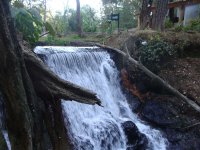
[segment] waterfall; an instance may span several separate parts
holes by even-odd
[[[64,116],[66,125],[69,131],[69,135],[77,150],[125,150],[128,148],[126,136],[122,127],[122,123],[126,121],[133,121],[141,133],[145,134],[148,140],[148,145],[147,149],[159,150],[163,150],[167,148],[167,140],[162,135],[159,130],[154,129],[139,119],[137,115],[132,112],[127,102],[126,98],[121,89],[120,82],[119,72],[116,67],[114,62],[109,54],[105,51],[96,47],[91,48],[59,47],[36,47],[35,52],[39,54],[45,55],[45,62],[59,77],[88,89],[96,93],[101,102],[103,107],[95,105],[95,106],[78,103],[74,101],[62,101],[63,114]]]
[[[4,100],[0,91],[0,131],[2,134],[4,138],[7,145],[8,150],[11,150],[11,145],[8,135],[8,133],[5,126],[5,111],[4,104]]]

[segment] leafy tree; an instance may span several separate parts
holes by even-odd
[[[137,23],[137,15],[139,11],[140,5],[141,2],[138,0],[112,0],[108,1],[102,0],[103,4],[104,4],[103,13],[104,17],[103,21],[105,21],[109,19],[108,16],[112,13],[119,13],[120,15],[120,28],[126,28],[124,29],[132,28],[136,27]],[[113,23],[112,25],[115,30],[116,26],[115,23],[114,25]]]
[[[76,15],[76,11],[72,9],[69,10],[70,16],[68,22],[69,20],[69,24],[70,30],[75,32],[76,30],[77,32],[77,24]]]
[[[121,3],[122,8],[120,12],[118,13],[120,13],[120,17],[121,27],[124,28],[132,28],[137,26],[137,15],[139,10],[138,9],[140,5],[139,1],[135,0],[136,1],[130,0],[124,0],[122,4]]]
[[[14,9],[16,10],[12,12],[14,12],[13,15],[15,23],[15,26],[18,30],[20,32],[23,34],[23,38],[31,43],[33,43],[37,41],[38,40],[42,30],[43,25],[40,14],[34,9],[29,9],[29,10],[24,8],[20,8],[18,9]]]
[[[77,18],[76,10],[70,9],[66,9],[64,12],[64,14],[62,14],[59,12],[55,13],[57,14],[51,18],[50,21],[53,27],[56,31],[57,34],[62,35],[64,34],[65,35],[69,32],[76,32],[77,30],[77,23],[76,16]],[[84,32],[95,32],[99,23],[100,22],[98,16],[97,18],[95,10],[90,7],[91,6],[86,5],[81,8],[81,9],[82,27]]]
[[[87,6],[83,6],[81,9],[82,18],[83,24],[83,31],[86,32],[95,32],[97,29],[97,27],[99,23],[98,16],[97,18],[95,10],[90,7],[91,6],[85,5]]]
[[[47,29],[51,35],[55,35],[55,33],[50,23],[46,22],[46,18],[44,21],[45,21],[44,23],[40,13],[41,8],[40,1],[38,1],[34,0],[30,1],[14,0],[12,4],[12,15],[14,19],[15,25],[15,26],[20,33],[22,33],[23,37],[23,39],[31,43],[33,43],[37,42],[42,32],[42,28],[43,30],[45,26]],[[27,2],[28,2],[32,3],[30,4],[32,7],[27,7]],[[38,5],[37,5],[32,6],[32,4],[35,4],[37,2]]]
[[[61,35],[65,34],[64,35],[71,29],[68,28],[70,28],[68,23],[68,19],[66,13],[62,14],[60,13],[62,12],[57,12],[55,16],[53,16],[50,20],[50,25],[51,23],[57,35]]]
[[[111,4],[118,4],[116,3],[123,1],[121,0],[102,0],[103,4],[104,5],[113,3]]]

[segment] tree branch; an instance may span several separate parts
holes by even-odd
[[[23,51],[25,63],[29,74],[33,82],[34,88],[35,86],[36,93],[42,97],[49,97],[49,96],[54,99],[58,99],[73,100],[82,103],[95,105],[94,104],[102,105],[101,104],[100,100],[96,97],[96,94],[88,90],[71,83],[67,81],[65,81],[61,79],[50,70],[33,52],[24,48],[23,47]]]

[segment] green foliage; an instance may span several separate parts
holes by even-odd
[[[82,39],[76,34],[71,34],[73,35],[69,35],[66,37],[58,37],[49,35],[46,37],[41,38],[40,41],[46,43],[48,45],[61,46],[65,46],[70,45],[68,44],[72,41],[78,41]]]
[[[139,54],[140,60],[142,63],[143,64],[152,71],[154,72],[158,72],[161,67],[162,66],[173,57],[176,55],[176,52],[173,46],[170,44],[161,40],[154,39],[154,40],[149,41],[147,45],[142,45],[139,49]]]
[[[175,31],[178,32],[183,31],[187,32],[191,31],[200,32],[200,18],[196,19],[194,19],[190,21],[188,25],[184,26],[180,25],[175,27]]]
[[[91,6],[85,5],[87,6],[83,6],[81,10],[82,17],[83,21],[83,31],[86,32],[95,32],[97,31],[97,27],[99,23],[99,21],[96,15],[96,14],[95,10],[90,7]]]
[[[76,30],[77,24],[76,15],[76,11],[71,9],[69,11],[70,15],[71,14],[68,21],[70,29],[70,30],[75,32]]]
[[[137,16],[140,11],[141,1],[137,0],[120,0],[108,1],[102,0],[104,5],[103,10],[103,15],[102,23],[100,24],[105,24],[106,20],[108,20],[108,15],[109,17],[111,13],[119,13],[120,15],[120,28],[123,29],[127,30],[125,29],[135,28],[137,25]],[[116,30],[117,27],[116,22],[112,22],[112,29],[115,30]],[[107,31],[107,29],[106,28],[102,28],[103,31]]]
[[[103,5],[105,5],[111,3],[112,3],[116,4],[120,1],[122,0],[109,0],[110,1],[106,0],[102,0]]]
[[[51,18],[50,22],[55,30],[57,34],[62,35],[67,35],[67,33],[72,32],[76,32],[77,25],[76,18],[76,11],[72,9],[66,9],[63,14],[59,12],[53,17]],[[97,31],[97,27],[99,23],[99,20],[94,9],[87,5],[86,5],[81,8],[82,26],[84,32],[95,32]]]
[[[51,36],[49,35],[45,37],[40,38],[40,40],[39,41],[46,44],[47,45],[51,45],[64,46],[69,45],[69,43],[73,41],[88,42],[94,42],[101,43],[105,37],[99,36],[98,36],[95,34],[89,34],[89,35],[84,37],[84,38],[79,37],[77,34],[69,34],[65,37],[61,37]]]
[[[14,17],[15,25],[18,30],[19,31],[23,34],[23,38],[28,41],[28,42],[33,43],[37,41],[38,41],[40,35],[42,30],[43,24],[41,20],[40,15],[33,9],[28,10],[24,8],[19,8],[18,10],[17,8],[14,14],[13,13]]]
[[[47,45],[62,46],[60,45],[64,46],[70,44],[68,42],[63,39],[57,38],[54,36],[48,35],[46,40],[44,41],[48,44]]]
[[[174,26],[172,21],[168,18],[166,19],[165,20],[165,28],[172,28]]]
[[[183,28],[185,28],[181,25],[179,25],[175,27],[175,31],[178,32],[183,31]]]
[[[35,6],[29,9],[25,4],[27,4],[29,1],[16,0],[12,2],[11,13],[12,11],[12,16],[13,16],[16,29],[23,35],[23,39],[31,43],[32,44],[38,41],[44,27],[45,27],[48,32],[53,36],[55,35],[55,32],[53,28],[49,22],[43,23],[41,14],[40,13],[40,8],[36,7]],[[33,2],[36,0],[32,0],[29,2]]]
[[[56,32],[55,34],[55,31],[52,26],[49,22],[45,22],[47,23],[44,23],[45,28],[48,32],[49,30],[49,34],[52,36],[55,36]]]
[[[24,8],[24,4],[19,0],[14,0],[16,1],[13,1],[12,5],[16,8]]]
[[[188,26],[184,27],[183,30],[186,31],[195,31],[200,32],[200,18],[192,20],[191,20]]]

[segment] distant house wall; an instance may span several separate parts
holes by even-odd
[[[185,25],[189,25],[188,24],[191,20],[199,17],[200,13],[200,4],[196,4],[198,5],[190,5],[185,7],[184,22],[183,24]]]

